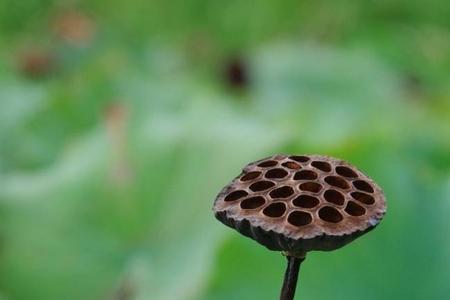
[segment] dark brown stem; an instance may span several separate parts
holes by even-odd
[[[305,257],[300,258],[293,256],[287,256],[288,264],[285,273],[284,280],[280,296],[280,300],[293,300],[294,298],[296,287],[297,285],[298,275],[300,268],[301,263],[304,261]]]

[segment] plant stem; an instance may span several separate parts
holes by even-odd
[[[288,264],[285,273],[284,280],[280,296],[280,300],[293,300],[294,298],[296,287],[297,285],[298,275],[301,263],[304,261],[305,257],[300,258],[293,256],[287,256]]]

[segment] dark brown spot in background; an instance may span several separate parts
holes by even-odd
[[[57,57],[53,53],[46,51],[42,51],[35,50],[22,54],[19,58],[19,68],[22,74],[30,78],[36,79],[46,77],[50,75],[55,71],[57,64]]]
[[[235,57],[228,60],[225,64],[224,77],[226,82],[229,87],[237,89],[242,89],[248,87],[249,83],[249,72],[248,67],[244,60],[240,57]]]

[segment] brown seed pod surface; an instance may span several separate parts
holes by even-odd
[[[385,197],[380,187],[371,179],[356,168],[345,161],[321,155],[275,155],[264,159],[250,163],[243,169],[242,173],[221,191],[215,200],[213,210],[217,219],[272,250],[291,251],[332,250],[343,246],[376,226],[383,217],[386,211]]]

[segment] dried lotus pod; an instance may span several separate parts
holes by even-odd
[[[330,251],[341,247],[374,228],[382,219],[386,211],[385,197],[380,187],[371,179],[356,168],[345,161],[321,155],[276,155],[248,164],[238,176],[219,193],[214,203],[213,210],[218,220],[272,250],[285,252],[289,262],[286,277],[297,276],[299,266],[308,251],[317,250]],[[292,299],[296,285],[285,278],[281,299]]]

